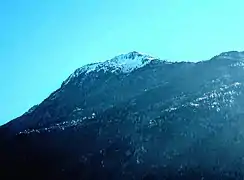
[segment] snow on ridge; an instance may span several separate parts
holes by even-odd
[[[96,69],[100,63],[91,63],[93,64],[88,64],[83,66],[83,67],[76,69],[74,73],[73,73],[64,81],[63,85],[65,85],[69,83],[73,78],[77,77],[81,74],[86,72],[87,73],[91,72],[96,70]]]
[[[114,72],[119,71],[123,73],[127,73],[131,72],[136,69],[140,68],[151,62],[152,60],[156,60],[158,59],[146,54],[134,51],[129,53],[116,56],[113,58],[104,62],[101,62],[88,64],[79,68],[73,73],[69,76],[67,80],[64,81],[63,85],[65,85],[69,83],[72,79],[77,77],[81,74],[83,73],[88,74],[95,71],[97,72],[102,70],[105,71],[111,70],[111,72]]]
[[[152,60],[153,60],[157,59],[153,57],[142,53],[140,53],[133,51],[133,52],[126,54],[124,54],[117,56],[114,58],[110,60],[105,61],[104,64],[106,66],[111,67],[115,69],[119,68],[122,72],[127,73],[132,71],[135,69],[140,68],[147,64]]]

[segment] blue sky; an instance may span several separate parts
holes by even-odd
[[[129,52],[134,50],[147,53],[164,59],[177,60],[189,60],[194,61],[207,59],[224,51],[235,50],[244,50],[244,26],[243,22],[244,12],[244,0],[238,0],[145,0],[126,0],[120,1],[108,0],[0,0],[0,111],[0,125],[22,114],[34,105],[39,103],[53,91],[60,87],[61,83],[77,68],[87,63],[107,60],[119,54]]]

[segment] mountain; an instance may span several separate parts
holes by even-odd
[[[0,127],[0,145],[1,179],[21,178],[26,179],[79,179],[86,180],[109,179],[124,180],[142,179],[146,180],[159,179],[229,179],[243,179],[244,169],[244,121],[244,52],[231,51],[222,53],[206,61],[195,62],[172,62],[134,51],[127,54],[123,54],[104,62],[89,64],[78,69],[65,80],[59,89],[54,92],[40,104],[35,106],[21,116]]]

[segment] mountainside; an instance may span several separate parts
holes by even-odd
[[[1,179],[21,178],[28,179],[80,179],[84,180],[111,179],[119,180],[126,179],[189,179],[243,179],[244,171],[244,86],[244,52],[233,51],[222,53],[207,61],[194,62],[171,62],[133,51],[100,63],[89,64],[78,69],[65,80],[59,89],[54,92],[40,104],[35,106],[21,116],[0,127],[0,145]]]

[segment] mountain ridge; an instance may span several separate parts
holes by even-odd
[[[192,64],[204,63],[213,60],[224,59],[228,59],[229,56],[234,54],[235,57],[242,58],[244,57],[243,52],[244,51],[229,51],[221,53],[208,60],[196,62],[187,62],[181,61],[179,62],[175,61],[161,60],[160,58],[156,58],[150,55],[136,51],[131,51],[131,52],[115,56],[114,58],[101,62],[88,64],[81,67],[75,70],[62,84],[60,88],[55,91],[48,97],[45,99],[51,98],[51,99],[55,98],[56,91],[57,92],[63,89],[62,88],[62,87],[68,84],[73,79],[79,79],[79,75],[85,77],[90,74],[88,73],[95,72],[97,73],[102,70],[105,74],[105,72],[120,73],[130,73],[135,70],[142,68],[144,66],[148,65],[153,62],[167,64],[171,65],[176,63],[177,64],[185,63]],[[122,63],[130,61],[136,60],[137,62],[136,66],[132,67],[129,71],[124,71],[120,69],[122,67],[119,67],[120,63],[122,62]],[[34,109],[36,109],[39,105],[35,105],[31,108],[25,113],[23,115],[27,114]],[[238,62],[234,64],[231,65],[234,66],[244,66],[244,64]],[[115,69],[105,69],[112,65]],[[143,59],[144,60],[148,61],[146,63],[142,63]],[[94,69],[94,67],[90,68],[89,66],[94,66],[92,65],[96,65]],[[117,64],[111,64],[115,61]],[[121,62],[119,63],[117,62],[116,61],[117,61]],[[138,64],[138,60],[140,64]]]
[[[8,176],[14,178],[14,171],[16,176],[30,179],[34,179],[28,174],[31,168],[41,179],[83,179],[87,180],[94,179],[144,179],[148,178],[155,179],[211,179],[215,178],[228,179],[242,179],[244,165],[241,158],[244,154],[244,146],[242,142],[244,135],[242,128],[244,115],[244,69],[242,52],[229,52],[218,55],[208,61],[192,62],[167,62],[146,56],[151,61],[142,66],[135,66],[127,71],[107,69],[88,71],[79,70],[77,74],[70,79],[41,103],[22,116],[0,127],[0,142],[3,148],[0,158],[4,159],[2,164],[10,164],[3,168]],[[134,53],[123,57],[137,59],[138,53]],[[235,149],[235,153],[231,152]]]
[[[133,51],[126,54],[122,54],[115,57],[109,60],[107,60],[103,62],[91,63],[83,66],[75,70],[75,72],[70,75],[68,79],[63,82],[63,85],[66,85],[71,79],[76,77],[83,73],[88,74],[91,72],[96,71],[101,71],[101,70],[105,71],[118,72],[129,73],[132,71],[145,65],[151,61],[156,60],[160,60],[158,59],[146,54],[137,52],[138,51]]]

